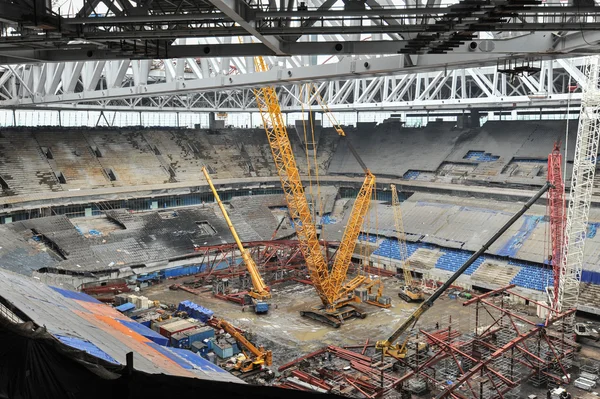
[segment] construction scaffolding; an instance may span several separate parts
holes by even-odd
[[[532,304],[550,311],[550,306],[529,299],[511,290],[512,285],[475,297],[465,302],[465,306],[472,305],[474,314],[473,321],[468,333],[453,337],[447,334],[445,339],[438,334],[430,334],[421,330],[430,343],[430,352],[434,352],[427,362],[403,376],[402,380],[408,380],[416,376],[423,376],[435,391],[438,399],[445,397],[486,399],[495,398],[508,398],[518,396],[521,384],[526,381],[537,387],[543,388],[558,385],[569,381],[569,372],[576,346],[564,332],[555,330],[551,327],[575,311],[571,310],[549,317],[545,320],[530,316],[518,310],[511,300],[528,301]]]
[[[570,381],[569,372],[577,346],[564,332],[555,327],[575,311],[570,310],[557,314],[551,312],[551,306],[531,300],[512,290],[515,285],[510,285],[469,299],[462,305],[471,307],[472,317],[470,326],[462,326],[449,315],[442,315],[434,326],[423,326],[409,336],[407,356],[403,359],[382,358],[368,340],[364,345],[341,348],[330,346],[280,367],[282,375],[277,385],[312,390],[309,386],[318,386],[321,392],[341,393],[350,397],[408,397],[412,395],[425,395],[438,399],[449,397],[457,399],[514,399],[520,396],[522,384],[530,384],[543,390]],[[529,315],[522,305],[526,300],[532,306],[545,307],[549,315],[546,319]],[[427,344],[427,350],[421,350],[423,343]]]

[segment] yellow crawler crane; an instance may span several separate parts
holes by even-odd
[[[287,203],[290,216],[293,220],[301,251],[305,259],[313,284],[323,304],[300,313],[304,316],[339,327],[344,319],[355,317],[366,317],[365,313],[349,303],[359,301],[353,296],[341,297],[344,282],[355,245],[370,204],[372,190],[375,185],[375,177],[369,171],[358,195],[332,268],[330,272],[318,238],[317,232],[305,194],[275,89],[271,87],[262,87],[254,90],[258,106]],[[255,67],[257,72],[264,72],[268,70],[267,65],[262,57],[255,57]]]
[[[392,194],[392,206],[400,255],[400,259],[402,267],[404,279],[404,285],[399,291],[398,296],[406,302],[419,302],[424,300],[424,292],[417,286],[413,280],[410,268],[404,230],[401,210],[396,185],[392,184],[390,186]]]
[[[234,370],[238,370],[244,373],[265,367],[266,366],[271,366],[272,362],[272,352],[264,349],[264,347],[260,346],[258,348],[254,345],[241,333],[232,325],[224,320],[218,318],[216,322],[216,327],[222,329],[229,334],[241,345],[245,359],[239,359],[233,367]],[[252,355],[251,357],[243,348],[246,348]]]
[[[254,261],[249,253],[244,247],[235,229],[212,181],[206,167],[202,167],[202,171],[213,193],[215,199],[223,215],[241,254],[242,258],[250,276],[253,288],[248,293],[248,295],[251,299],[253,308],[256,313],[267,313],[269,309],[269,304],[267,301],[271,298],[271,294],[263,280]]]
[[[342,287],[337,302],[348,301],[352,300],[365,302],[375,306],[386,308],[391,307],[391,301],[389,297],[383,295],[383,282],[381,279],[373,280],[366,276],[358,275],[351,280]],[[333,282],[337,285],[343,284],[360,231],[362,225],[370,203],[361,202],[361,208],[354,207],[350,216],[350,220],[345,231],[340,248],[345,257],[336,256],[335,263],[339,262],[341,270],[345,264],[346,269],[337,274],[338,278],[343,276],[342,280],[337,280]],[[340,137],[344,138],[349,149],[365,173],[365,179],[359,193],[358,198],[364,198],[371,195],[375,187],[376,179],[367,167],[347,137],[342,127],[337,121],[327,104],[321,96],[314,84],[309,84],[314,89],[309,91],[309,93],[314,90],[314,96],[332,125]],[[356,298],[354,290],[364,284],[367,296],[363,298]],[[378,289],[375,294],[372,292],[374,285],[378,285]],[[359,218],[360,216],[361,220],[353,220]]]

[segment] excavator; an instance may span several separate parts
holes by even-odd
[[[360,230],[369,207],[373,188],[375,187],[375,177],[366,167],[350,143],[348,142],[350,150],[359,161],[366,173],[364,181],[355,201],[351,214],[331,270],[323,252],[302,183],[275,88],[268,86],[254,90],[257,103],[287,204],[290,216],[293,221],[297,236],[313,285],[321,300],[322,304],[300,312],[303,316],[338,327],[344,320],[354,317],[366,317],[366,313],[352,303],[361,300],[343,287],[347,272]],[[265,72],[269,69],[263,57],[254,57],[256,72]]]
[[[268,301],[271,299],[271,294],[267,286],[261,276],[256,265],[249,252],[244,247],[237,233],[221,200],[209,174],[205,166],[202,171],[213,193],[215,199],[223,215],[241,254],[244,263],[250,276],[252,284],[252,289],[247,292],[247,297],[241,304],[251,306],[257,314],[263,314],[268,312],[270,305]]]
[[[264,347],[260,346],[258,348],[254,345],[237,329],[232,325],[226,321],[221,319],[216,319],[214,322],[214,326],[223,330],[229,334],[240,344],[244,356],[238,357],[232,369],[244,373],[263,368],[266,366],[271,366],[272,362],[272,352],[264,349]],[[242,348],[244,348],[249,351],[252,356],[251,356]]]
[[[435,301],[444,294],[447,289],[496,241],[545,193],[552,187],[549,181],[513,216],[476,252],[429,297],[419,305],[407,319],[385,340],[377,341],[376,348],[381,351],[382,359],[387,355],[396,359],[404,359],[407,354],[407,350],[410,340],[409,336],[402,343],[394,344],[400,337],[414,327],[420,318],[427,310],[433,306]],[[427,345],[424,343],[417,343],[417,351],[427,350]]]
[[[413,280],[409,262],[401,211],[396,185],[392,184],[390,186],[392,194],[392,207],[394,215],[395,224],[398,244],[399,246],[400,258],[404,279],[404,285],[398,293],[398,296],[406,302],[419,302],[424,300],[424,292],[415,284]]]

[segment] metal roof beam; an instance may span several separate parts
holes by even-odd
[[[257,30],[255,21],[254,12],[246,3],[240,0],[209,0],[213,5],[226,15],[233,21],[243,28],[247,33],[255,37],[275,54],[280,55],[285,55],[281,50],[279,40],[274,37],[269,37],[264,35]]]

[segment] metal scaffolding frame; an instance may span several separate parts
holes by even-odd
[[[599,85],[600,73],[600,56],[587,56],[584,73],[587,81],[583,93],[572,173],[570,199],[568,207],[565,231],[565,238],[566,242],[563,248],[562,265],[560,272],[558,299],[558,310],[562,311],[576,307],[578,303],[579,289],[583,267],[584,250],[587,233],[587,225],[597,161],[600,136],[600,89]],[[568,331],[572,331],[575,321],[574,313],[565,320],[564,326]]]
[[[564,382],[572,362],[572,355],[575,350],[575,343],[569,340],[566,334],[555,330],[553,326],[575,313],[574,309],[564,310],[560,313],[551,315],[545,322],[534,320],[514,309],[509,298],[516,297],[551,311],[551,307],[527,298],[511,289],[515,285],[510,285],[478,296],[466,301],[463,305],[473,305],[473,324],[467,333],[453,335],[449,333],[443,334],[445,330],[433,331],[420,330],[419,335],[427,339],[430,354],[424,362],[419,364],[406,364],[408,371],[397,381],[406,389],[415,378],[427,381],[428,389],[435,393],[437,399],[448,397],[460,399],[469,398],[485,399],[510,398],[517,396],[521,385],[527,382],[540,387]]]

